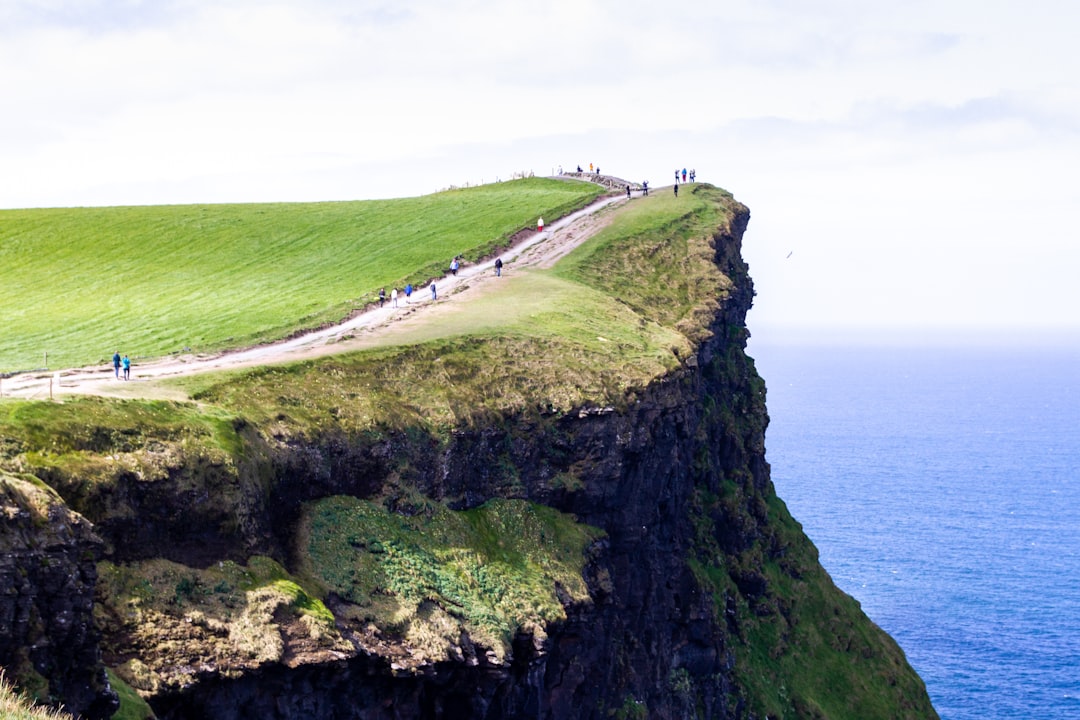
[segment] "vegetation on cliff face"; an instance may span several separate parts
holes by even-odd
[[[598,483],[631,471],[653,434],[671,433],[675,461],[685,465],[692,484],[662,546],[707,595],[701,658],[653,657],[659,680],[629,666],[643,639],[613,638],[609,687],[597,690],[595,716],[802,718],[935,717],[924,690],[897,647],[834,587],[817,562],[815,551],[772,490],[764,460],[764,387],[744,353],[743,315],[752,293],[736,244],[717,246],[746,212],[727,193],[703,184],[677,198],[664,194],[626,204],[602,233],[556,266],[507,279],[505,293],[478,301],[467,326],[453,324],[348,355],[179,381],[191,402],[77,399],[61,403],[0,402],[0,468],[42,479],[95,524],[105,541],[95,612],[107,661],[123,681],[150,699],[276,667],[298,668],[363,655],[382,659],[387,675],[418,678],[444,663],[508,669],[515,653],[535,659],[547,651],[547,632],[589,620],[593,603],[618,593],[605,552],[606,532],[628,537],[640,531],[620,525],[622,507],[667,499],[612,497]],[[633,412],[657,418],[699,391],[701,407],[673,410],[691,429],[619,426]],[[600,530],[571,514],[605,504],[595,515],[612,523]],[[677,578],[648,578],[641,583],[675,587]],[[636,697],[644,682],[653,696],[652,707]]]
[[[504,662],[519,631],[543,638],[547,624],[566,619],[564,603],[587,603],[590,598],[582,576],[586,550],[599,533],[552,509],[518,500],[494,499],[477,508],[456,512],[430,501],[409,516],[390,512],[376,503],[345,497],[332,497],[314,503],[305,511],[297,539],[306,575],[353,606],[348,612],[351,623],[375,623],[382,630],[398,635],[415,648],[413,662],[436,662],[451,658],[462,660],[476,648],[461,645],[466,637],[490,651],[495,662]]]
[[[216,673],[229,677],[271,662],[286,662],[305,655],[329,658],[352,651],[335,626],[333,616],[318,597],[310,595],[284,568],[270,558],[254,556],[243,565],[227,560],[200,569],[160,559],[120,564],[102,562],[99,566],[97,620],[108,636],[122,639],[108,644],[111,658],[130,658],[115,668],[116,674],[137,690],[150,694],[190,682],[199,674]]]

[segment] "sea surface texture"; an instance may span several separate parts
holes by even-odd
[[[840,587],[860,601],[865,612],[897,640],[924,681],[943,720],[1080,720],[1080,351],[1059,349],[926,349],[751,346],[750,352],[767,384],[771,422],[765,440],[776,489],[820,550],[822,563]]]

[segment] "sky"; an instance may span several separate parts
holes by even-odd
[[[670,185],[675,168],[695,168],[699,179],[728,189],[752,211],[743,248],[758,290],[749,329],[764,340],[837,336],[884,339],[928,335],[954,339],[988,333],[1010,342],[1032,335],[1080,339],[1080,248],[1072,215],[1080,206],[1075,174],[1080,162],[1080,5],[1069,0],[908,0],[716,0],[710,3],[579,0],[394,0],[1,0],[0,13],[0,208],[331,200],[401,197],[593,163],[606,173],[658,187]]]

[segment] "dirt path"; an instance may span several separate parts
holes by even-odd
[[[465,302],[482,293],[497,292],[499,288],[492,260],[462,267],[455,276],[449,275],[435,279],[438,300],[432,301],[429,287],[415,289],[410,302],[405,302],[403,293],[399,292],[398,307],[392,307],[389,299],[384,307],[366,310],[336,325],[312,331],[287,340],[217,354],[172,356],[133,364],[130,381],[116,380],[111,366],[95,366],[48,372],[26,373],[0,380],[0,396],[45,399],[74,394],[90,394],[127,397],[184,399],[183,393],[148,380],[300,360],[345,352],[375,344],[381,339],[392,338],[396,327],[435,320],[448,305]],[[610,212],[601,212],[615,203],[626,202],[626,196],[604,198],[545,227],[544,233],[535,233],[502,254],[505,274],[529,267],[548,268],[610,222]]]

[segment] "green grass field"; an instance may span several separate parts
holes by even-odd
[[[189,348],[198,352],[251,345],[339,319],[374,299],[377,288],[416,283],[444,273],[454,254],[472,261],[497,250],[514,232],[532,227],[539,215],[551,220],[587,204],[602,192],[596,185],[533,178],[398,200],[312,203],[0,210],[0,263],[4,279],[0,286],[0,373],[41,368],[48,352],[48,367],[61,368],[106,362],[115,349],[134,358],[162,356]]]

